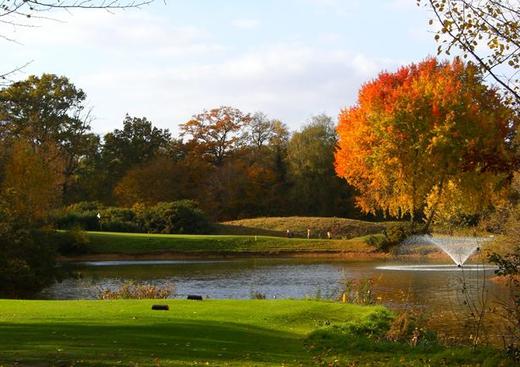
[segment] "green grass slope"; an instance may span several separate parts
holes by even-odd
[[[489,350],[472,352],[468,349],[417,348],[391,343],[379,343],[376,339],[369,340],[365,337],[346,339],[334,329],[343,330],[340,325],[355,326],[356,330],[369,330],[381,319],[388,319],[388,312],[380,307],[367,307],[315,301],[276,301],[254,300],[247,301],[207,300],[200,302],[172,300],[150,301],[18,301],[2,300],[0,304],[0,365],[33,366],[305,366],[323,365],[380,366],[413,366],[436,365],[456,366],[460,365],[475,366],[494,358]],[[158,302],[170,304],[170,311],[151,311],[151,305]]]
[[[390,222],[370,222],[343,218],[327,217],[267,217],[230,221],[221,223],[215,227],[219,234],[265,235],[276,236],[285,236],[288,228],[296,237],[306,237],[307,233],[307,228],[310,228],[312,237],[316,238],[320,237],[325,238],[328,231],[331,231],[334,238],[351,238],[381,233]]]
[[[267,254],[278,254],[300,252],[329,252],[333,253],[342,252],[369,253],[375,250],[373,246],[367,243],[368,238],[357,238],[348,240],[306,239],[272,237],[266,236],[241,236],[219,235],[174,235],[96,232],[87,232],[88,243],[87,248],[90,254],[149,254],[165,252],[192,254]]]

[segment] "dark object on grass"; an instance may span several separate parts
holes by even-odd
[[[152,310],[160,310],[167,311],[169,310],[169,306],[167,305],[152,305]]]
[[[188,295],[187,298],[189,300],[193,300],[202,301],[203,299],[203,297],[198,295]]]

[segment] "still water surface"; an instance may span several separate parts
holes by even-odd
[[[341,294],[346,280],[353,279],[371,278],[375,280],[374,292],[382,303],[393,308],[410,307],[445,310],[449,308],[459,308],[462,300],[460,292],[463,280],[472,288],[484,283],[491,295],[500,293],[500,286],[488,280],[494,275],[493,270],[479,271],[463,271],[450,267],[445,270],[437,268],[436,271],[405,271],[397,270],[392,266],[401,264],[390,262],[368,262],[322,259],[267,259],[263,258],[210,261],[188,260],[162,261],[115,261],[78,263],[73,265],[74,270],[80,274],[80,278],[70,278],[47,289],[40,296],[44,298],[57,299],[94,299],[102,288],[114,288],[128,280],[142,281],[154,284],[174,283],[176,287],[176,297],[183,298],[190,293],[212,298],[250,299],[253,292],[260,292],[269,299],[280,298],[336,298]]]

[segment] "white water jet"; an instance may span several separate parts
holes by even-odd
[[[445,236],[419,235],[415,235],[407,238],[402,244],[412,244],[416,245],[433,244],[445,252],[454,262],[458,267],[463,266],[466,261],[477,251],[479,250],[483,243],[490,240],[489,238],[481,237],[467,237]]]

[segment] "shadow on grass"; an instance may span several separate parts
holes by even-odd
[[[240,362],[277,364],[301,362],[306,362],[308,357],[300,335],[265,328],[253,327],[241,324],[200,320],[196,321],[167,321],[163,324],[130,325],[133,321],[138,324],[139,320],[129,320],[129,325],[110,325],[71,323],[0,324],[0,362],[24,362],[83,361],[91,363],[110,365],[120,362],[127,366],[130,361],[153,365],[158,361],[164,364],[169,364],[206,361],[240,363]]]

